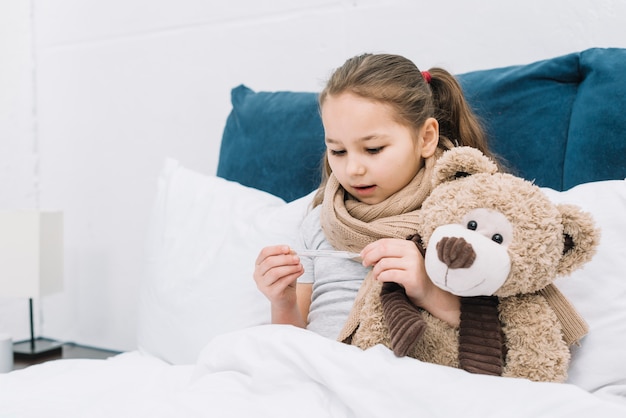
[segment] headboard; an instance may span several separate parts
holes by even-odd
[[[595,48],[529,64],[471,72],[457,75],[468,100],[485,125],[491,147],[513,173],[555,190],[566,190],[578,184],[602,180],[626,178],[626,83],[622,77],[626,72],[626,49],[610,48]],[[320,160],[324,150],[324,135],[317,104],[317,94],[310,92],[255,92],[243,84],[232,90],[231,98],[233,107],[227,121],[222,140],[217,175],[271,193],[289,201],[299,198],[316,188],[319,183]]]

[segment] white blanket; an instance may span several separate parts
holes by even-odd
[[[626,417],[626,386],[613,386],[592,394],[570,384],[533,383],[525,380],[475,375],[459,370],[420,362],[410,358],[397,358],[383,346],[365,351],[326,339],[308,331],[289,326],[265,325],[218,336],[205,347],[195,366],[173,366],[139,352],[126,353],[107,360],[58,360],[0,376],[0,417],[337,417],[489,417],[493,416],[524,417]]]

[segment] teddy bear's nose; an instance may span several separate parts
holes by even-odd
[[[439,260],[445,264],[450,268],[454,269],[467,268],[471,267],[476,258],[476,254],[471,244],[461,237],[443,237],[436,245],[437,252]]]

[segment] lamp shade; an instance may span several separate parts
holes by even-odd
[[[23,211],[0,211],[0,296],[33,298],[63,290],[63,212],[46,212],[31,210]]]

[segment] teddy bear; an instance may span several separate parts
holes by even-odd
[[[453,327],[413,305],[400,286],[394,283],[381,284],[367,276],[359,292],[351,316],[339,339],[365,349],[383,343],[399,356],[407,355],[423,361],[464,369],[469,372],[523,378],[535,381],[562,382],[566,380],[570,360],[569,341],[564,332],[563,308],[575,312],[553,283],[557,277],[566,276],[590,260],[597,246],[599,234],[590,215],[576,206],[552,203],[536,184],[511,174],[500,172],[496,164],[473,147],[458,147],[445,152],[436,164],[433,176],[433,190],[420,209],[420,220],[412,239],[424,255],[426,272],[435,285],[460,297],[461,307],[460,325]],[[583,328],[587,325],[579,316]]]

